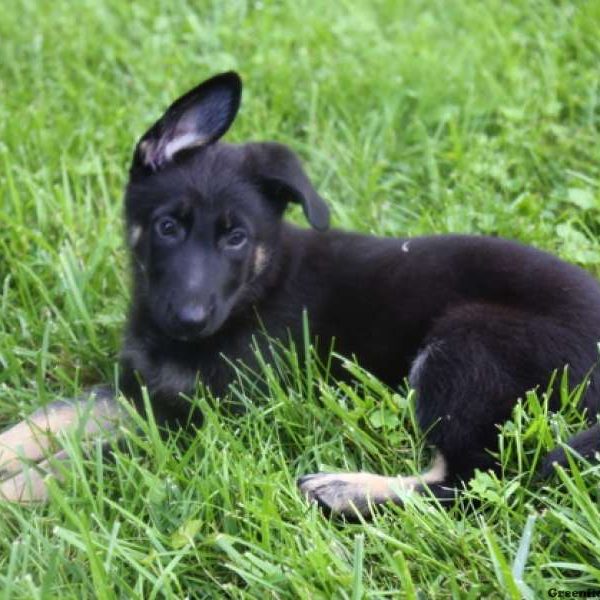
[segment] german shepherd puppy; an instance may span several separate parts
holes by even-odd
[[[142,408],[140,382],[147,386],[155,416],[171,426],[187,422],[190,405],[180,395],[192,393],[199,378],[215,395],[225,394],[234,377],[231,362],[253,363],[252,339],[264,330],[273,338],[302,342],[302,314],[308,312],[311,330],[327,349],[334,339],[337,353],[356,356],[362,365],[388,385],[397,387],[406,377],[416,390],[418,422],[437,453],[431,468],[420,476],[385,477],[367,473],[316,473],[299,478],[300,492],[333,514],[368,515],[372,506],[400,500],[426,487],[441,500],[453,499],[457,488],[479,469],[498,469],[490,452],[497,448],[497,425],[509,419],[516,401],[529,389],[546,384],[554,371],[568,365],[573,383],[590,379],[582,404],[592,420],[600,409],[600,393],[595,370],[600,336],[600,287],[586,272],[543,252],[508,240],[473,236],[437,236],[408,239],[386,239],[328,229],[329,212],[291,149],[276,143],[225,144],[219,141],[236,117],[242,92],[239,75],[229,71],[209,79],[178,99],[140,139],[134,151],[125,198],[127,235],[132,258],[133,295],[121,358],[121,393]],[[114,426],[119,410],[112,391],[97,392],[89,419],[78,408],[86,401],[54,403],[0,436],[5,497],[21,501],[43,499],[46,493],[41,474],[53,467],[41,461],[38,469],[24,473],[24,462],[44,460],[48,449],[48,435],[83,424],[91,436]],[[596,424],[568,442],[577,454],[590,458],[600,449],[600,426]],[[312,229],[296,228],[281,219],[289,202],[299,203]],[[566,464],[565,452],[559,448],[543,461],[542,475],[550,474],[554,461]]]

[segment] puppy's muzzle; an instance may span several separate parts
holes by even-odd
[[[214,298],[207,303],[190,302],[182,306],[178,311],[176,315],[178,326],[187,337],[193,337],[200,336],[207,329],[212,318],[214,316],[216,305]]]

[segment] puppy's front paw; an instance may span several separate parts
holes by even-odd
[[[383,504],[389,501],[400,502],[399,498],[393,491],[394,484],[398,484],[398,478],[385,477],[367,473],[317,473],[300,477],[297,483],[300,490],[309,500],[316,503],[328,515],[337,515],[352,519],[356,519],[359,514],[365,517],[371,516],[373,506]]]
[[[77,441],[85,450],[92,441],[100,438],[107,442],[106,434],[117,434],[119,423],[123,423],[126,416],[108,389],[93,389],[90,395],[71,401],[58,401],[40,409],[21,422],[0,433],[0,499],[21,503],[42,502],[48,500],[48,490],[45,480],[48,475],[53,475],[60,479],[63,472],[62,465],[69,459],[67,454],[62,448],[62,436],[75,434],[79,437]]]
[[[49,459],[34,465],[22,464],[22,470],[15,475],[0,482],[0,499],[24,504],[39,503],[45,503],[48,499],[49,492],[46,482],[46,478],[51,475],[61,481],[62,479],[59,463],[69,460],[66,451],[61,450]]]

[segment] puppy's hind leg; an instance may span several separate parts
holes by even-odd
[[[446,478],[446,462],[442,454],[438,453],[435,457],[430,469],[420,475],[389,477],[365,472],[349,473],[319,473],[302,476],[297,482],[301,492],[311,501],[315,502],[328,514],[343,516],[351,521],[359,514],[365,517],[370,516],[372,507],[389,503],[401,504],[413,494],[421,491],[425,485],[442,484]]]
[[[497,434],[495,423],[500,422],[510,415],[511,402],[515,401],[519,392],[515,390],[505,390],[506,378],[499,370],[497,363],[483,344],[476,340],[459,336],[455,339],[447,338],[431,340],[415,358],[409,379],[417,394],[417,419],[429,442],[438,452],[431,469],[420,476],[404,477],[384,477],[363,473],[310,475],[299,480],[300,490],[327,512],[352,518],[357,512],[368,518],[372,506],[388,503],[403,504],[412,494],[423,492],[425,487],[441,502],[446,503],[455,499],[460,481],[470,478],[476,467],[484,469],[494,465],[486,448],[494,448]]]
[[[409,379],[417,394],[417,418],[427,440],[439,453],[430,471],[416,477],[383,477],[364,473],[338,474],[323,473],[302,477],[298,483],[301,491],[328,512],[352,517],[358,513],[369,517],[371,506],[391,502],[401,505],[410,494],[423,492],[425,487],[442,503],[453,501],[463,482],[468,481],[477,469],[498,469],[491,452],[497,449],[498,425],[507,420],[518,397],[537,385],[546,383],[553,369],[563,365],[551,355],[543,365],[537,361],[539,347],[548,349],[547,338],[556,337],[557,333],[516,312],[483,305],[463,306],[440,320],[413,363]]]
[[[438,322],[429,340],[415,362],[409,381],[417,392],[417,419],[428,440],[442,452],[447,461],[447,483],[459,487],[471,478],[477,469],[499,471],[501,467],[493,455],[498,449],[498,426],[510,419],[516,401],[537,386],[546,386],[554,371],[568,364],[573,383],[579,383],[596,361],[596,342],[593,335],[584,335],[574,330],[570,324],[545,316],[525,313],[513,308],[473,304],[460,307]],[[550,395],[550,406],[556,408],[557,400],[555,393]],[[587,437],[582,445],[586,451]],[[435,486],[430,490],[438,496]]]
[[[101,436],[115,438],[118,425],[126,419],[125,411],[119,406],[112,391],[107,388],[97,388],[88,395],[71,401],[66,400],[55,402],[38,410],[24,420],[0,434],[0,499],[23,502],[37,502],[47,500],[47,489],[43,480],[47,474],[58,474],[57,463],[68,459],[68,455],[60,446],[60,436],[73,432],[79,432],[82,440],[87,441]]]

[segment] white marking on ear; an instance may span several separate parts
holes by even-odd
[[[157,140],[148,139],[140,142],[139,148],[142,155],[144,164],[153,170],[157,170],[166,163],[171,161],[175,154],[182,150],[205,145],[209,141],[207,137],[194,130],[187,131],[179,129],[179,132],[174,132],[171,137],[167,136]]]
[[[130,230],[129,238],[130,246],[135,247],[140,240],[143,230],[142,225],[133,225]]]
[[[142,159],[143,164],[149,167],[153,170],[157,169],[159,165],[157,158],[157,154],[156,149],[157,145],[156,142],[150,139],[140,141],[139,145],[139,149]]]
[[[200,135],[195,130],[181,135],[177,136],[166,144],[164,148],[164,161],[170,161],[175,154],[181,150],[204,145],[207,142],[206,137]]]
[[[409,241],[405,241],[402,245],[402,247],[401,247],[403,252],[408,253],[409,251]]]
[[[151,140],[147,139],[142,141],[139,144],[139,149],[142,154],[143,154],[144,158],[144,162],[147,162],[148,157],[150,153],[151,149],[154,144]]]

